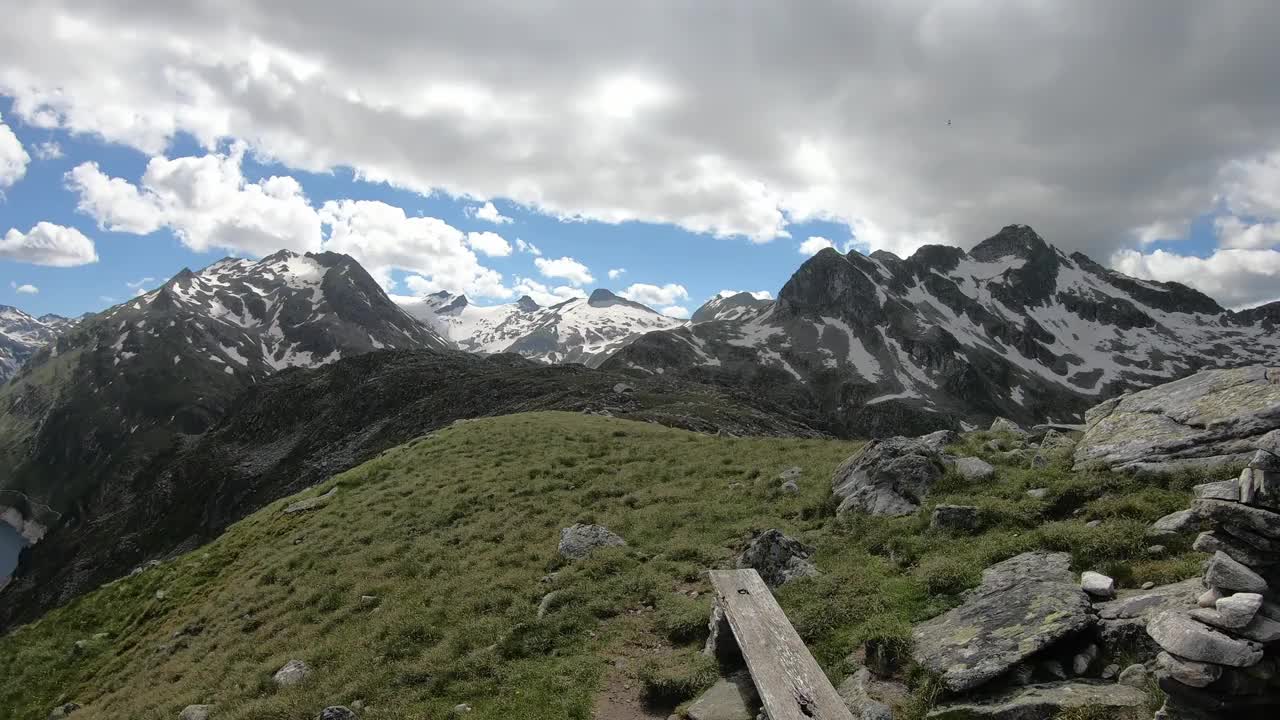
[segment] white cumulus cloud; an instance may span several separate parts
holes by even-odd
[[[521,252],[530,254],[536,256],[541,256],[542,252],[538,247],[531,243],[517,237],[516,244],[517,249]]]
[[[662,315],[683,319],[688,319],[690,314],[689,310],[685,307],[676,305],[665,307],[660,311]]]
[[[573,298],[585,298],[586,294],[579,288],[562,285],[553,287],[528,278],[516,277],[513,287],[514,293],[518,295],[527,295],[540,305],[545,307],[557,304]]]
[[[63,158],[64,153],[60,144],[55,141],[46,141],[36,145],[34,151],[37,157],[42,160],[51,160]]]
[[[37,287],[31,284],[21,284],[11,281],[10,286],[16,293],[23,294],[38,294],[39,290]]]
[[[505,224],[513,222],[512,218],[506,216],[501,213],[491,201],[489,201],[478,207],[470,207],[466,210],[467,214],[480,220],[496,224]]]
[[[496,233],[487,232],[470,232],[467,236],[467,242],[471,248],[485,255],[493,257],[500,257],[509,256],[512,252],[512,247],[506,240]]]
[[[800,254],[807,256],[813,255],[824,249],[833,247],[833,243],[829,240],[825,238],[816,236],[811,236],[800,244],[799,249]]]
[[[610,280],[615,280],[627,272],[625,268],[615,268],[607,270],[607,274]]]
[[[1267,249],[1229,248],[1218,250],[1204,258],[1170,252],[1162,249],[1149,253],[1127,250],[1117,252],[1111,259],[1112,266],[1119,271],[1137,278],[1179,282],[1201,291],[1228,307],[1238,308],[1251,306],[1280,299],[1280,251]]]
[[[558,278],[563,279],[574,285],[584,285],[595,281],[587,266],[568,256],[555,259],[548,259],[539,257],[534,260],[534,264],[542,275],[549,278]]]
[[[11,228],[0,240],[0,259],[54,267],[72,267],[96,262],[98,258],[94,243],[77,229],[41,221],[25,233]]]
[[[30,157],[13,131],[0,116],[0,189],[11,186],[24,176]]]
[[[771,292],[767,290],[761,290],[757,291],[746,291],[751,295],[757,299],[768,300],[774,298]],[[717,297],[726,298],[736,295],[742,292],[737,290],[727,290],[722,290],[717,293]]]
[[[654,307],[661,306],[673,306],[689,297],[687,289],[680,284],[670,283],[660,286],[644,283],[634,283],[617,294],[627,299]]]

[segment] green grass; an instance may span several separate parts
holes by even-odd
[[[101,589],[0,640],[0,718],[43,718],[58,701],[75,700],[86,718],[172,719],[188,703],[217,702],[217,720],[308,718],[327,705],[363,700],[381,718],[445,718],[456,703],[470,703],[473,720],[586,718],[615,657],[644,658],[624,665],[628,677],[653,697],[672,704],[689,698],[713,680],[714,671],[697,651],[705,637],[710,589],[703,572],[727,564],[753,532],[775,526],[816,546],[819,577],[790,584],[778,592],[779,601],[815,656],[837,683],[852,667],[849,653],[865,644],[881,665],[906,667],[912,624],[952,607],[988,564],[1041,546],[1072,552],[1077,568],[1111,571],[1125,586],[1197,575],[1198,556],[1177,545],[1162,559],[1147,557],[1141,530],[1154,518],[1185,506],[1192,477],[1164,483],[1068,472],[1064,459],[1041,471],[1001,466],[995,479],[971,484],[949,474],[928,501],[982,507],[983,530],[963,541],[927,530],[929,509],[910,518],[833,517],[829,478],[858,443],[821,440],[729,438],[694,434],[649,424],[565,413],[536,413],[468,422],[406,444],[303,494],[340,488],[332,502],[311,513],[283,515],[284,499],[242,521],[213,543],[153,570]],[[601,522],[625,538],[630,545],[596,553],[589,560],[565,564],[555,555],[559,529],[575,522]],[[294,657],[308,662],[316,672],[302,686],[277,691],[270,675]],[[923,713],[935,691],[928,679],[913,673],[917,694],[905,716]],[[803,467],[799,495],[780,493],[777,474],[793,464]],[[545,618],[537,618],[538,603],[547,592],[558,592]],[[960,450],[976,449],[990,435],[977,433]],[[1043,501],[1025,496],[1030,487],[1050,488]]]

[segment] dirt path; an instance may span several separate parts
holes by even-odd
[[[648,622],[632,614],[617,619],[611,633],[616,639],[606,654],[610,659],[604,682],[596,698],[592,713],[593,720],[665,720],[672,715],[673,707],[651,707],[645,702],[643,684],[635,677],[635,670],[644,659],[670,651],[661,640],[648,631]]]

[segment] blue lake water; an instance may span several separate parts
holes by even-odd
[[[0,521],[0,579],[11,574],[17,565],[19,555],[26,543],[16,529],[7,523]]]

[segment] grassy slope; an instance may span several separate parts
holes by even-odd
[[[927,531],[927,513],[908,518],[832,517],[828,477],[857,443],[821,440],[723,438],[614,419],[563,413],[537,413],[467,422],[401,446],[304,494],[341,487],[331,504],[310,513],[283,515],[279,501],[234,526],[215,543],[160,567],[103,588],[0,640],[0,717],[43,718],[58,700],[84,704],[77,718],[171,718],[188,703],[218,702],[218,718],[313,718],[322,706],[363,699],[377,718],[443,718],[457,702],[472,703],[470,718],[585,718],[613,656],[641,657],[625,669],[646,687],[678,697],[691,693],[712,672],[698,653],[709,604],[703,569],[728,563],[753,530],[777,526],[817,546],[821,577],[791,584],[778,594],[792,621],[834,679],[848,669],[847,653],[868,639],[904,648],[910,624],[950,607],[988,564],[1037,546],[1072,551],[1078,567],[1114,572],[1124,585],[1178,580],[1198,572],[1198,556],[1189,552],[1163,560],[1146,559],[1143,529],[1153,518],[1186,506],[1191,476],[1163,488],[1115,477],[1072,475],[1063,464],[1039,471],[1002,467],[996,481],[971,486],[949,474],[929,503],[971,503],[983,507],[984,532],[963,542]],[[576,521],[605,523],[631,543],[564,567],[555,559],[558,530]],[[294,657],[316,668],[309,683],[276,691],[270,674]],[[805,469],[798,496],[780,494],[776,474],[794,464]],[[560,591],[547,617],[536,619],[538,601],[550,590]],[[1051,487],[1044,501],[1026,498],[1026,488]],[[974,450],[986,436],[978,433],[959,450]]]

